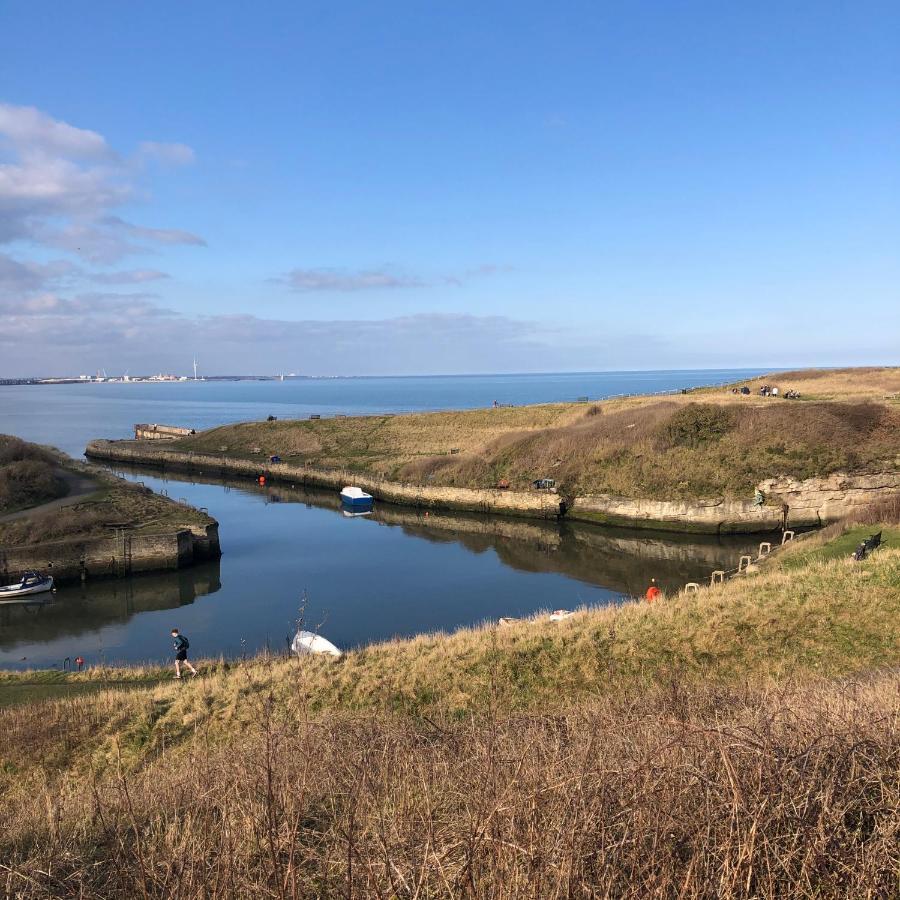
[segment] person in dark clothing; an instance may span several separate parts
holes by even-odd
[[[190,645],[189,641],[185,636],[180,634],[178,628],[173,628],[171,632],[174,643],[176,680],[181,678],[181,663],[192,673],[192,677],[196,677],[198,673],[187,659],[187,652]]]

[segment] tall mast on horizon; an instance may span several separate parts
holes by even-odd
[[[197,378],[197,369],[198,365],[197,362],[196,357],[194,357],[193,362],[193,373],[194,379],[196,382]]]

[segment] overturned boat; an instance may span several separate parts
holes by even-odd
[[[53,590],[54,582],[52,576],[45,576],[35,572],[27,572],[22,577],[19,582],[5,586],[0,587],[0,601],[14,599],[19,597],[48,592]]]
[[[310,654],[321,654],[339,657],[343,654],[335,645],[322,636],[312,632],[302,630],[297,632],[292,642],[291,651],[299,656]]]

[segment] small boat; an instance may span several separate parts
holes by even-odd
[[[572,611],[560,609],[552,612],[549,616],[549,621],[561,621],[570,617],[575,614]]]
[[[26,572],[18,583],[0,587],[0,601],[23,596],[48,592],[53,589],[54,583],[52,576],[43,576],[35,572]]]
[[[340,493],[341,500],[344,505],[354,510],[371,509],[373,502],[373,497],[358,487],[354,486],[346,486]]]
[[[300,656],[310,654],[322,654],[339,657],[343,654],[335,645],[320,635],[312,632],[302,630],[297,632],[291,644],[291,651]]]

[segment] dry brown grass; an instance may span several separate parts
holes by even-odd
[[[777,385],[782,393],[792,389],[800,392],[801,396],[816,399],[837,399],[856,400],[863,399],[880,400],[900,394],[900,367],[860,367],[837,369],[811,369],[771,374],[745,382],[755,392],[764,384]]]
[[[805,478],[841,470],[857,471],[896,466],[900,449],[900,407],[883,399],[892,387],[900,390],[900,369],[862,369],[767,376],[748,383],[755,390],[764,383],[801,389],[804,401],[734,395],[729,388],[704,389],[666,398],[638,397],[585,404],[565,404],[395,416],[379,416],[229,425],[177,442],[177,449],[217,453],[260,460],[276,454],[287,462],[349,470],[394,480],[449,486],[491,487],[505,480],[514,489],[528,489],[534,478],[553,477],[566,494],[608,493],[622,496],[685,499],[716,496],[749,498],[760,479],[784,475]],[[682,417],[705,418],[705,435],[695,442],[671,439],[676,422]],[[714,436],[711,422],[717,418],[725,424]]]
[[[776,688],[687,688],[676,680],[635,696],[595,699],[581,707],[509,716],[496,706],[469,720],[417,719],[387,714],[315,717],[307,706],[301,669],[296,672],[297,713],[289,716],[269,695],[247,692],[254,722],[223,745],[198,730],[186,745],[134,767],[134,731],[106,749],[106,763],[76,779],[58,774],[55,764],[66,748],[76,748],[100,722],[63,703],[16,711],[0,741],[21,741],[28,755],[46,761],[43,776],[23,779],[6,792],[0,852],[7,896],[108,898],[515,897],[845,898],[890,896],[897,884],[900,740],[896,673],[844,684],[808,683]],[[161,695],[147,704],[150,717],[167,706]],[[114,701],[91,712],[120,715]]]
[[[44,512],[38,511],[27,517],[0,524],[0,545],[17,546],[55,540],[87,538],[109,532],[107,525],[111,523],[124,523],[138,531],[157,531],[183,528],[204,527],[213,520],[207,515],[191,507],[158,495],[139,485],[126,482],[101,471],[92,470],[91,475],[100,481],[100,490],[67,507]]]

